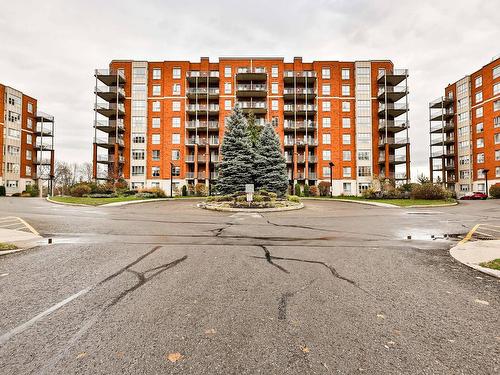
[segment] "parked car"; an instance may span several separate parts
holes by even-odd
[[[467,194],[460,198],[460,200],[484,200],[488,198],[489,197],[485,194],[481,192],[470,192],[472,193],[467,193]]]

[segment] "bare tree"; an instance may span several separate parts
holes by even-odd
[[[54,181],[56,189],[63,195],[68,194],[69,192],[69,187],[73,184],[74,178],[73,169],[69,163],[60,161],[56,161],[55,166],[54,177]]]
[[[92,163],[88,162],[83,162],[85,163],[80,164],[79,173],[80,180],[84,182],[92,182],[93,178],[93,167]]]

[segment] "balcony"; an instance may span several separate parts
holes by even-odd
[[[218,83],[219,81],[219,71],[188,71],[186,75],[187,81],[190,83],[203,82],[214,83]]]
[[[316,92],[314,88],[285,88],[283,92],[283,96],[284,100],[294,100],[295,98],[300,99],[310,99],[308,98],[314,99],[316,96]]]
[[[94,75],[99,81],[103,83],[107,86],[112,86],[121,85],[125,83],[125,75],[123,71],[115,69],[96,69]]]
[[[431,158],[440,158],[444,157],[446,158],[455,156],[455,152],[454,149],[449,149],[442,151],[444,150],[435,151],[431,153]]]
[[[125,98],[125,92],[124,88],[115,86],[96,86],[94,90],[94,93],[100,98],[107,102],[119,102],[124,100]]]
[[[298,115],[304,115],[308,113],[312,115],[314,115],[315,114],[317,110],[317,106],[312,104],[300,104],[296,105],[290,104],[286,104],[283,109],[285,115],[294,115],[295,113]]]
[[[36,158],[33,160],[33,164],[38,165],[51,165],[52,163],[52,159],[50,158]]]
[[[219,96],[219,88],[195,87],[190,87],[192,88],[188,88],[186,93],[188,98],[191,99],[217,99]]]
[[[199,173],[198,171],[197,178],[200,180],[204,180],[208,177],[207,176],[205,171],[200,171]]]
[[[194,163],[195,159],[195,155],[193,154],[189,154],[185,156],[185,162],[188,163]]]
[[[94,127],[101,131],[108,133],[115,133],[117,129],[119,133],[123,133],[125,130],[124,126],[123,119],[117,119],[119,120],[114,120],[102,121],[100,120],[94,121]]]
[[[218,172],[210,172],[210,179],[215,180],[213,179],[218,179],[219,175]]]
[[[198,154],[197,161],[199,163],[206,163],[207,157],[206,159],[206,155],[202,154]]]
[[[238,84],[236,87],[236,96],[239,97],[266,97],[267,95],[267,88],[265,84]]]
[[[114,163],[115,161],[115,155],[111,154],[107,155],[97,155],[97,159],[95,160],[99,163],[108,164]],[[123,163],[126,161],[125,160],[124,156],[120,155],[118,157],[118,163]]]
[[[124,147],[124,140],[119,138],[119,139],[112,137],[107,138],[109,139],[96,137],[95,142],[97,146],[109,149],[115,148],[115,144],[118,144],[119,147]]]
[[[110,118],[123,117],[125,114],[125,108],[124,104],[120,103],[97,103],[94,108],[98,113],[106,117]]]
[[[377,77],[377,80],[378,84],[387,84],[387,86],[395,86],[399,84],[405,80],[408,76],[408,70],[406,69],[395,69],[391,70],[386,70],[380,71]]]
[[[39,123],[50,123],[54,122],[54,116],[51,115],[41,111],[37,111],[36,116],[36,122]]]
[[[217,138],[209,138],[208,143],[210,147],[218,147],[219,145],[219,139]]]
[[[406,163],[406,156],[404,155],[389,155],[389,159],[388,160],[390,164],[402,164]],[[379,164],[384,164],[386,160],[385,161],[385,156],[384,154],[380,154],[378,161]]]
[[[188,105],[187,106],[187,113],[192,115],[195,114],[201,115],[212,114],[218,114],[219,110],[219,105],[217,104],[190,104]]]
[[[388,144],[390,149],[396,149],[404,147],[408,144],[410,143],[408,138],[405,137],[403,138],[384,137],[380,137],[379,140],[378,146],[380,149],[385,148],[385,144],[387,143]]]
[[[403,86],[389,86],[385,87],[383,86],[378,88],[378,98],[379,102],[384,102],[387,95],[387,101],[390,102],[396,102],[403,98],[404,97],[409,94],[408,88]]]
[[[41,123],[37,124],[37,125],[35,129],[35,134],[38,136],[47,137],[51,137],[53,136],[53,132],[51,128],[49,129]]]
[[[307,161],[312,164],[313,163],[317,163],[318,159],[316,155],[308,155]]]
[[[286,154],[285,157],[286,163],[289,164],[293,163],[293,159],[292,155],[290,155]]]
[[[438,124],[430,127],[430,133],[449,133],[454,131],[455,126],[453,121],[446,121],[448,122]]]
[[[284,123],[284,127],[285,131],[305,131],[306,129],[310,131],[314,131],[316,128],[316,122],[311,120],[305,121],[298,121],[294,122],[293,120],[285,120]]]
[[[380,103],[379,106],[378,113],[380,118],[384,118],[385,116],[386,110],[387,112],[388,117],[392,118],[397,117],[405,113],[409,110],[408,105],[405,103],[387,103],[389,104]]]
[[[317,177],[316,173],[312,172],[308,172],[308,180],[316,180],[317,178]]]
[[[299,164],[305,164],[305,155],[297,155],[296,159],[296,163]]]
[[[297,174],[296,172],[295,179],[299,180],[303,180],[305,179],[305,175],[304,172],[298,172]]]
[[[53,150],[53,145],[50,143],[41,142],[37,142],[33,147],[34,149],[42,151],[49,151]]]
[[[266,69],[262,67],[256,67],[252,68],[246,67],[241,67],[237,69],[236,76],[236,80],[239,81],[265,81],[267,80],[267,76]]]
[[[284,74],[284,82],[287,83],[305,83],[305,81],[312,82],[316,80],[316,76],[317,76],[315,71],[285,71]]]
[[[193,130],[197,129],[202,130],[206,130],[208,127],[208,130],[219,130],[219,125],[218,121],[200,121],[192,120],[186,122],[186,129],[189,130]]]
[[[194,179],[195,177],[195,173],[193,172],[186,172],[185,174],[185,178],[188,179]]]
[[[253,112],[255,114],[265,114],[267,111],[267,107],[266,102],[262,101],[251,101],[247,102],[237,102],[237,104],[243,111],[245,113]]]
[[[438,139],[431,140],[431,146],[435,146],[450,145],[455,143],[455,138],[453,133],[450,134],[450,135],[438,138]]]
[[[448,109],[440,110],[435,110],[431,112],[430,116],[430,120],[433,121],[444,121],[446,122],[452,119],[453,119],[454,115],[455,115],[454,110],[453,108],[446,108]]]
[[[385,132],[387,126],[387,131],[391,133],[396,133],[404,130],[408,128],[409,128],[409,121],[403,120],[391,120],[379,119],[379,131],[384,132]]]
[[[442,109],[450,107],[454,103],[454,99],[449,97],[442,97],[438,98],[429,103],[429,108],[433,109],[437,109],[441,108]]]
[[[211,164],[217,163],[221,160],[220,159],[218,154],[211,154],[210,156],[210,160],[209,160]]]

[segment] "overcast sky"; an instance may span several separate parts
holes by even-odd
[[[302,56],[305,62],[316,60],[335,60],[392,59],[396,68],[409,68],[412,165],[413,177],[422,172],[428,173],[428,102],[443,94],[445,86],[480,68],[500,53],[500,0],[409,1],[315,0],[190,1],[144,0],[121,1],[19,0],[2,2],[0,14],[0,81],[39,99],[39,109],[56,116],[56,159],[72,162],[92,161],[93,69],[106,67],[111,59],[162,60],[186,60],[199,61],[199,56],[209,56],[212,60],[222,56],[283,56],[287,62],[295,56]]]

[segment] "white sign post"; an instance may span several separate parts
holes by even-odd
[[[245,190],[247,197],[247,202],[251,202],[253,201],[254,185],[255,184],[246,184],[245,186]]]

